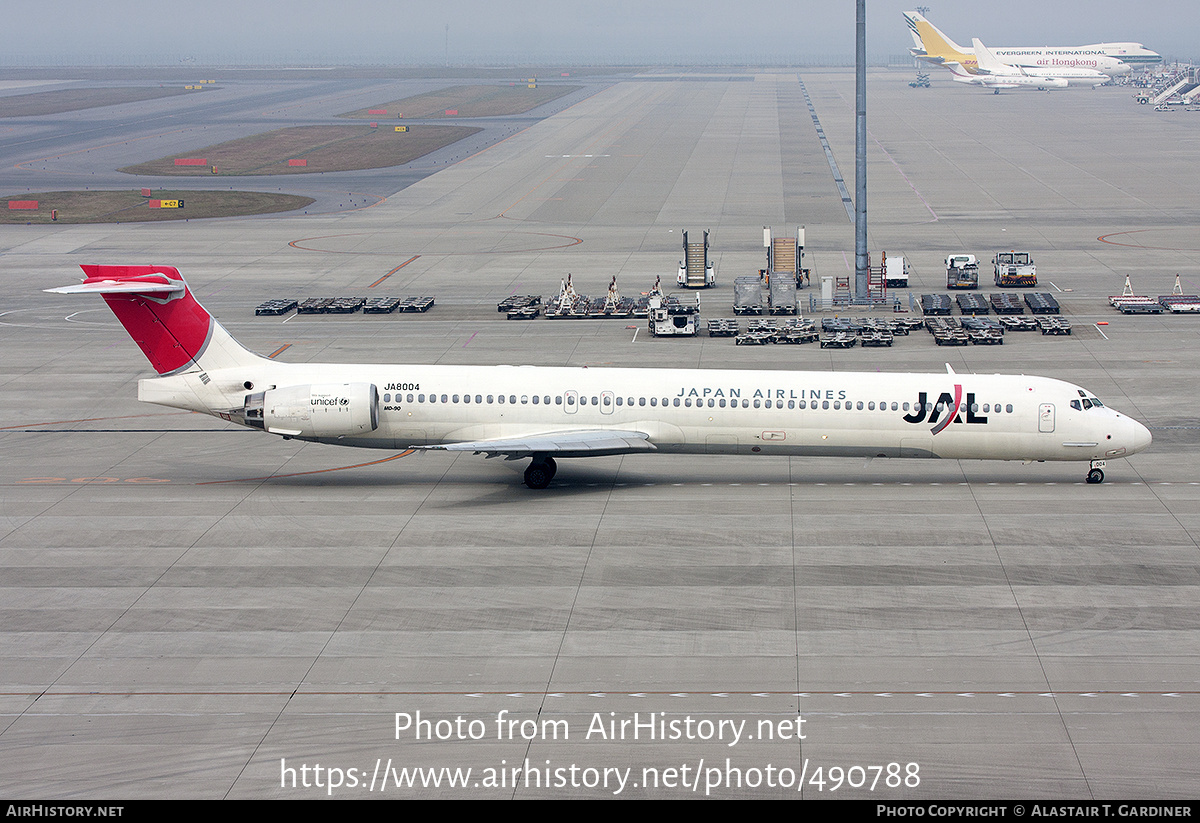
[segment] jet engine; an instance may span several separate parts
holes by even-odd
[[[246,395],[241,415],[243,424],[285,436],[321,439],[360,435],[376,430],[379,423],[379,397],[376,385],[365,383],[346,383],[342,384],[308,384],[276,388]]]

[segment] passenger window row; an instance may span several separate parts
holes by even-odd
[[[894,401],[864,401],[772,399],[702,398],[614,397],[608,394],[592,397],[569,395],[557,397],[533,395],[475,395],[395,394],[395,402],[442,404],[515,405],[546,405],[589,406],[615,406],[709,408],[764,408],[812,410],[920,411],[920,404]],[[986,404],[970,404],[970,413],[1013,413],[1013,405]],[[944,411],[945,404],[925,403],[925,411]],[[383,403],[393,403],[393,394],[383,394]],[[962,403],[958,413],[967,413],[969,405]],[[1078,408],[1077,402],[1072,402],[1072,406]]]

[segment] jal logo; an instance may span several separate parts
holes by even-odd
[[[962,404],[963,391],[961,385],[955,384],[954,393],[942,392],[934,403],[929,403],[928,392],[919,392],[914,411],[903,416],[904,421],[914,424],[932,423],[931,434],[936,435],[947,428],[951,423],[963,423]],[[978,408],[974,393],[966,393],[965,415],[966,424],[986,424],[989,419],[985,416],[977,415],[974,410]]]

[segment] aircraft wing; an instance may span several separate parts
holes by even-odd
[[[468,451],[475,453],[483,453],[489,457],[503,455],[508,459],[517,459],[535,454],[566,457],[597,456],[653,451],[657,448],[648,441],[648,434],[636,431],[606,430],[568,430],[564,431],[419,447],[432,450]]]

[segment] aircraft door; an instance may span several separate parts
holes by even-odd
[[[568,391],[564,393],[564,400],[563,407],[565,413],[572,414],[578,410],[578,392],[574,391]]]
[[[602,414],[610,415],[613,413],[615,401],[615,396],[613,392],[609,391],[602,391],[600,397],[600,407]]]
[[[1053,404],[1045,403],[1039,406],[1039,420],[1038,424],[1039,432],[1046,433],[1052,433],[1055,429],[1055,408]]]

